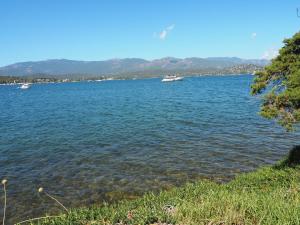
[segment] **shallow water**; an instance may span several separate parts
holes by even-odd
[[[249,89],[253,76],[234,76],[214,77],[209,76],[188,78],[181,82],[163,83],[158,79],[133,80],[129,81],[115,81],[48,84],[37,84],[26,90],[21,90],[14,86],[0,86],[0,178],[6,177],[9,181],[8,188],[8,217],[11,222],[47,213],[56,213],[60,211],[55,204],[36,192],[41,185],[50,193],[56,196],[68,207],[72,207],[116,200],[120,198],[133,198],[147,191],[165,189],[202,178],[209,178],[219,181],[228,180],[238,173],[252,170],[263,164],[271,164],[278,160],[294,145],[299,143],[300,133],[287,133],[273,122],[262,119],[257,115],[260,98],[249,96]],[[1,196],[0,209],[4,204]]]

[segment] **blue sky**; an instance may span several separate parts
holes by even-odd
[[[101,60],[115,58],[135,57],[151,59],[169,56],[184,58],[185,57],[194,57],[233,56],[245,58],[269,58],[276,54],[276,50],[282,46],[282,40],[293,35],[300,27],[300,19],[296,15],[296,8],[300,6],[300,0],[254,0],[248,1],[218,0],[96,0],[68,0],[0,0],[0,66],[17,62],[61,58],[81,60]]]

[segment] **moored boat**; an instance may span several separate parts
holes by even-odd
[[[162,82],[168,82],[175,81],[179,81],[183,80],[183,77],[179,77],[175,75],[168,75],[162,79]]]
[[[20,88],[21,89],[26,89],[30,88],[31,84],[27,83],[23,83]]]

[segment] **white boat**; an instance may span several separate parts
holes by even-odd
[[[30,88],[31,84],[27,83],[25,83],[21,85],[20,89],[26,89]]]
[[[165,77],[162,79],[162,82],[168,82],[175,81],[179,81],[183,80],[183,77],[178,77],[175,75],[169,75]]]

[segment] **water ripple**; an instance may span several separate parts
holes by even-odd
[[[257,115],[259,108],[259,98],[249,96],[251,76],[232,76],[230,77],[210,77],[188,78],[181,82],[169,84],[162,83],[159,79],[153,79],[129,81],[114,81],[95,83],[73,83],[33,85],[31,89],[23,91],[13,86],[0,86],[0,177],[7,177],[9,181],[8,191],[9,199],[8,218],[12,221],[58,211],[54,203],[38,196],[36,189],[41,185],[62,200],[66,206],[71,207],[117,200],[121,198],[133,198],[147,191],[156,191],[203,178],[208,178],[220,181],[228,180],[240,172],[252,170],[263,164],[270,164],[281,158],[292,146],[299,143],[299,133],[287,133],[273,122],[264,120]]]

